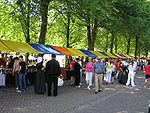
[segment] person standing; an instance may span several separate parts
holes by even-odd
[[[80,69],[82,69],[82,68],[78,62],[81,60],[78,58],[76,58],[76,60],[74,64],[74,68],[75,82],[75,86],[76,88],[79,87],[77,88],[81,87],[80,84]]]
[[[115,63],[114,61],[115,69],[116,73],[115,78],[118,79],[118,75],[120,70],[121,61],[118,59]]]
[[[90,92],[91,88],[90,87],[92,86],[92,82],[93,68],[93,63],[91,58],[86,64],[86,82],[88,86],[87,87],[87,88]]]
[[[52,82],[54,87],[53,90],[53,94],[56,98],[57,94],[57,88],[58,80],[58,76],[60,76],[60,74],[61,70],[60,65],[58,61],[56,61],[56,55],[54,54],[52,54],[52,60],[48,61],[46,65],[45,71],[47,79],[48,91],[48,96],[51,96],[52,84]]]
[[[37,59],[37,63],[38,62],[36,66],[37,70],[37,71],[35,79],[34,88],[34,92],[37,94],[44,94],[46,91],[45,77],[44,72],[44,68],[42,60],[42,57],[40,57]]]
[[[145,84],[149,83],[148,82],[148,78],[150,78],[150,61],[148,61],[148,64],[144,66],[145,76]],[[145,87],[146,87],[146,86],[145,85]]]
[[[102,61],[101,63],[101,59],[99,58],[97,58],[97,62],[94,63],[94,67],[95,77],[95,94],[99,93],[97,92],[102,92],[102,87],[103,75],[105,71],[105,65]]]
[[[8,59],[8,68],[13,69],[14,61],[13,55],[12,57],[11,55]]]
[[[26,64],[23,60],[23,56],[19,56],[20,63],[19,64],[20,67],[19,72],[19,86],[20,92],[22,92],[26,91],[26,81],[25,77],[26,71]]]
[[[14,59],[13,72],[12,74],[15,76],[15,80],[16,92],[20,91],[19,90],[19,74],[20,66],[19,65],[20,61],[18,57],[15,57]]]
[[[5,68],[6,66],[6,61],[4,55],[5,54],[1,54],[0,63],[0,67],[4,68],[3,67]]]
[[[83,77],[82,76],[82,71],[84,70],[80,69],[80,85],[82,85],[82,81]],[[82,68],[82,62],[80,57],[78,64],[79,63]]]
[[[104,80],[109,83],[113,82],[112,81],[112,77],[113,65],[112,61],[108,61],[106,64],[106,74],[104,78],[106,78]]]
[[[70,74],[71,76],[70,81],[70,85],[73,86],[74,82],[74,66],[75,62],[74,59],[71,59],[70,66]]]
[[[130,64],[128,68],[129,71],[128,75],[128,79],[126,85],[129,86],[131,82],[131,86],[135,87],[134,80],[134,79],[136,72],[136,68],[133,61],[131,62],[130,63]]]

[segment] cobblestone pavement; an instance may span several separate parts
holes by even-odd
[[[129,87],[116,83],[109,85],[105,85],[105,88],[102,93],[94,94],[94,88],[91,92],[86,89],[84,84],[81,88],[75,88],[68,85],[67,81],[63,87],[59,87],[58,92],[58,96],[56,97],[50,96],[52,97],[48,97],[47,94],[43,95],[38,95],[33,93],[33,87],[30,87],[27,91],[27,92],[19,94],[15,93],[15,89],[13,88],[8,88],[5,90],[1,90],[0,93],[0,113],[147,113],[148,109],[148,104],[150,104],[150,89],[150,85],[147,85],[147,88],[144,88],[144,77],[143,72],[139,71],[137,75],[135,80],[136,82],[136,87]]]

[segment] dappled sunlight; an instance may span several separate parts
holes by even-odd
[[[23,107],[16,107],[12,109],[19,112],[21,112],[27,111],[27,108]]]
[[[135,90],[137,91],[141,89],[136,88]]]
[[[128,113],[128,111],[118,111],[120,112],[115,112],[118,113]]]
[[[139,76],[138,76],[136,76],[136,78],[145,79],[144,75],[143,77]]]
[[[113,90],[113,91],[117,89],[113,88],[105,88],[105,90]]]
[[[131,91],[126,91],[125,93],[131,94],[135,94],[135,92]]]

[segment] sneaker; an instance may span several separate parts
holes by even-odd
[[[75,86],[75,88],[80,88],[82,86],[78,85],[80,86]]]
[[[82,83],[79,83],[80,86],[82,86]]]
[[[17,93],[22,93],[22,91],[20,90],[16,90]]]
[[[89,91],[91,90],[89,85],[87,88]]]
[[[79,84],[78,88],[82,87],[80,86]]]

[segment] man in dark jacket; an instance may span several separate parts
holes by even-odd
[[[56,55],[54,54],[52,54],[52,60],[48,61],[46,65],[46,69],[45,70],[47,78],[48,92],[48,96],[51,96],[52,82],[54,87],[53,90],[53,95],[56,96],[57,96],[57,90],[58,76],[60,76],[60,73],[61,69],[58,61],[56,61]]]
[[[76,61],[74,65],[74,69],[75,81],[75,87],[78,88],[80,87],[79,82],[80,84],[80,69],[82,69],[82,68],[78,62],[81,60],[78,58],[76,58]]]

